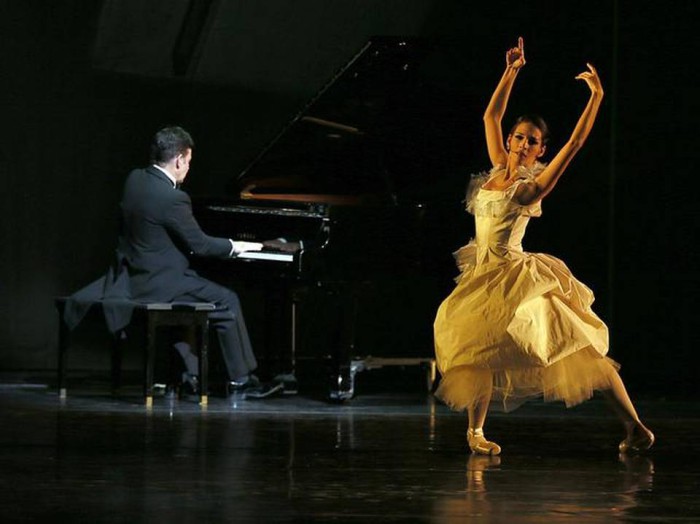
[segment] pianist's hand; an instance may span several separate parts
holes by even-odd
[[[259,251],[263,248],[263,244],[256,242],[236,241],[232,241],[233,249],[236,254],[247,251]]]
[[[265,249],[273,251],[277,251],[285,253],[294,253],[300,250],[300,244],[297,242],[291,242],[286,240],[282,238],[267,240],[263,242]]]

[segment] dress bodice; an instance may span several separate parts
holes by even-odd
[[[545,166],[537,162],[532,168],[521,168],[514,183],[505,190],[492,190],[483,188],[489,180],[504,169],[498,166],[487,173],[473,177],[470,184],[467,196],[467,210],[475,216],[476,230],[476,236],[474,242],[478,248],[485,249],[498,256],[503,256],[509,251],[522,251],[522,242],[530,217],[541,215],[541,206],[539,202],[528,206],[521,205],[513,199],[519,185],[531,181]]]
[[[482,201],[495,204],[502,208],[498,214],[475,214],[476,235],[475,240],[478,246],[495,248],[499,247],[522,250],[522,242],[530,216],[523,213],[521,209],[510,200],[504,191],[482,190],[478,198]],[[507,199],[503,204],[501,199]]]

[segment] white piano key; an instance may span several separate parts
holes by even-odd
[[[248,252],[243,252],[237,255],[237,258],[247,259],[264,260],[278,261],[285,262],[293,262],[293,254],[281,253],[273,253],[257,251],[250,251]]]

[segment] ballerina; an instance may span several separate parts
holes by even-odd
[[[569,407],[589,399],[597,389],[603,393],[624,425],[627,436],[618,446],[622,453],[644,451],[654,444],[654,435],[641,421],[618,373],[619,365],[608,357],[608,328],[591,308],[594,298],[592,291],[575,278],[564,262],[550,255],[524,252],[521,244],[529,218],[541,216],[541,202],[553,189],[569,164],[586,140],[594,124],[604,93],[597,71],[591,64],[575,78],[584,82],[591,92],[588,101],[569,139],[548,164],[542,163],[549,137],[548,127],[540,116],[526,115],[518,118],[504,141],[501,123],[515,79],[526,63],[523,38],[518,38],[518,45],[506,52],[506,69],[491,98],[484,115],[487,149],[493,167],[489,172],[472,178],[467,195],[467,210],[475,216],[476,237],[455,253],[460,272],[455,289],[439,306],[434,325],[436,358],[442,379],[436,395],[455,410],[466,410],[468,415],[467,441],[472,453],[494,455],[501,453],[500,445],[486,439],[483,430],[490,402],[499,401],[506,412],[514,409],[530,398],[543,397],[545,401],[562,400]]]

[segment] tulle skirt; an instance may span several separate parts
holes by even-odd
[[[473,406],[490,393],[493,406],[507,412],[515,409],[528,400],[541,397],[546,401],[563,401],[569,408],[592,397],[595,390],[610,390],[620,365],[608,357],[602,357],[589,347],[571,355],[547,367],[516,369],[493,370],[467,366],[458,366],[447,371],[441,378],[440,384],[435,394],[451,408],[455,410],[463,410]]]
[[[453,409],[460,410],[470,407],[489,395],[506,411],[514,409],[530,398],[543,397],[546,401],[561,400],[569,407],[590,398],[595,390],[609,389],[620,366],[606,355],[608,350],[608,331],[604,323],[591,309],[594,297],[590,289],[576,279],[561,260],[546,254],[511,251],[505,256],[477,263],[477,247],[470,244],[457,253],[458,262],[463,271],[454,290],[440,306],[434,324],[436,358],[442,379],[436,395]]]

